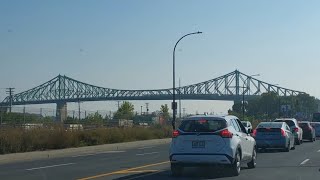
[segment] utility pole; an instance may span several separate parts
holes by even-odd
[[[9,93],[9,101],[10,105],[8,106],[10,106],[9,109],[10,114],[12,111],[12,99],[14,98],[12,98],[14,91],[15,88],[9,87],[11,88],[5,88],[8,90],[6,91],[8,95]]]
[[[79,117],[81,117],[80,104],[81,103],[79,99],[78,104],[78,117],[79,115],[78,122],[79,125],[81,118]]]
[[[146,103],[146,110],[148,116],[149,107],[149,103]]]
[[[118,111],[120,107],[120,101],[117,101],[118,105]]]
[[[183,108],[183,117],[185,117],[186,108]]]
[[[26,109],[24,105],[23,111],[23,115],[24,127],[26,123],[25,120]]]
[[[142,110],[143,106],[141,106],[141,116],[142,114]]]

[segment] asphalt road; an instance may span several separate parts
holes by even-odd
[[[70,157],[35,161],[0,165],[0,180],[8,179],[9,180],[21,179],[26,180],[77,179],[81,180],[92,179],[116,179],[120,180],[137,179],[157,180],[158,179],[177,179],[172,177],[169,167],[168,156],[168,145],[159,145],[157,146],[151,146],[143,147],[121,151],[108,151],[96,153],[86,154],[77,157],[77,155]],[[223,169],[207,168],[186,168],[182,178],[178,179],[223,179],[229,180],[234,179],[240,180],[257,179],[262,179],[301,180],[313,180],[320,179],[320,140],[313,143],[306,142],[299,146],[296,146],[296,149],[289,152],[269,151],[258,154],[257,169],[248,169],[244,165],[239,177],[230,177],[225,173]]]

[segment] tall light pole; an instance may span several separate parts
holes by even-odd
[[[171,106],[172,106],[173,113],[173,117],[172,124],[173,129],[175,129],[176,113],[177,107],[177,103],[175,101],[176,97],[175,99],[175,89],[176,91],[175,84],[175,51],[178,44],[181,40],[187,36],[193,35],[196,34],[200,34],[203,32],[198,32],[200,31],[196,32],[195,32],[187,34],[181,37],[176,43],[174,47],[173,54],[173,101]]]
[[[280,92],[278,95],[278,118],[280,118],[281,108],[281,101]],[[280,84],[274,84],[274,86],[278,86]]]
[[[179,91],[179,118],[181,121],[181,91]],[[179,90],[181,87],[181,82],[179,77]]]
[[[245,104],[244,106],[245,98],[245,92],[244,88],[246,88],[243,83],[242,90],[243,88],[242,93],[242,119],[244,122],[245,114]],[[256,74],[249,76],[250,78],[256,76],[260,76],[260,74]]]

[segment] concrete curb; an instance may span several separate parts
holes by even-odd
[[[168,144],[171,142],[171,138],[166,138],[168,139],[157,139],[140,141],[109,144],[100,145],[94,146],[90,146],[75,148],[71,148],[55,150],[39,151],[20,153],[16,153],[10,154],[0,155],[0,164],[5,164],[17,162],[23,162],[30,161],[56,158],[69,157],[76,155],[81,155],[93,153],[97,153],[107,151],[118,151],[137,148],[147,146],[159,145],[164,144]]]

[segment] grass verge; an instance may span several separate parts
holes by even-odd
[[[124,128],[100,128],[92,130],[78,131],[66,131],[63,127],[59,126],[55,126],[48,128],[39,128],[35,129],[25,130],[21,128],[4,128],[0,130],[0,154],[24,152],[44,150],[55,149],[60,149],[74,147],[88,146],[106,144],[125,142],[143,140],[155,139],[159,139],[171,137],[171,127],[154,126],[146,128],[142,127]]]

